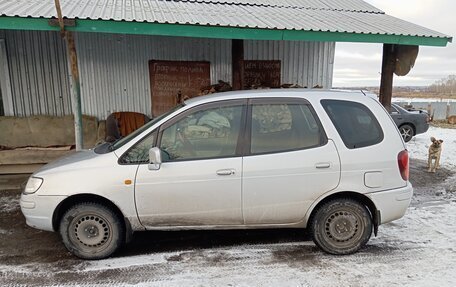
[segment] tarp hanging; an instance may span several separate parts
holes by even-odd
[[[396,56],[396,60],[394,73],[398,76],[403,76],[407,75],[414,65],[419,51],[419,46],[405,45],[396,45],[395,48]]]

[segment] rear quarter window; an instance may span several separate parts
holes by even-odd
[[[372,112],[364,105],[356,102],[336,100],[322,100],[321,103],[342,139],[347,148],[352,149],[365,147],[377,144],[383,141],[384,135],[380,125]]]

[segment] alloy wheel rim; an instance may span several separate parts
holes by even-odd
[[[404,128],[402,129],[401,130],[401,134],[404,140],[406,140],[410,138],[411,138],[411,130],[409,129]]]

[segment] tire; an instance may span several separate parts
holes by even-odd
[[[83,259],[102,259],[110,256],[120,248],[123,244],[125,236],[125,229],[121,219],[113,210],[103,205],[92,202],[87,202],[74,205],[65,212],[60,222],[59,230],[64,244],[67,249],[76,256]]]
[[[405,142],[409,142],[415,134],[414,131],[413,127],[407,124],[405,124],[401,126],[400,125],[399,130],[401,135]]]
[[[370,213],[365,206],[351,199],[336,199],[328,202],[322,205],[316,212],[311,221],[311,231],[314,243],[326,253],[337,255],[343,255],[355,253],[367,243],[372,233],[372,219]]]

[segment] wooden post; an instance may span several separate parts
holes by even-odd
[[[80,85],[79,74],[76,49],[74,40],[73,33],[69,31],[66,31],[66,37],[68,50],[68,54],[70,59],[71,72],[72,80],[72,87],[73,91],[72,96],[72,109],[74,117],[75,138],[76,150],[78,151],[83,149],[83,136],[82,117],[81,98]]]
[[[387,110],[391,110],[391,104],[393,83],[393,79],[396,59],[395,50],[395,45],[391,44],[383,44],[383,54],[382,67],[380,88],[379,95],[379,99],[382,104]]]
[[[55,0],[55,5],[57,12],[59,23],[60,28],[61,36],[66,39],[68,55],[70,63],[72,80],[72,87],[73,91],[71,96],[72,110],[74,117],[75,141],[76,149],[77,151],[82,150],[83,146],[83,138],[82,119],[81,98],[80,87],[79,72],[77,60],[77,56],[75,44],[74,39],[72,32],[66,31],[61,9],[60,0]]]
[[[232,42],[232,84],[233,90],[240,90],[244,89],[244,85],[243,81],[244,77],[244,68],[243,64],[244,56],[244,45],[243,40],[233,39]]]

